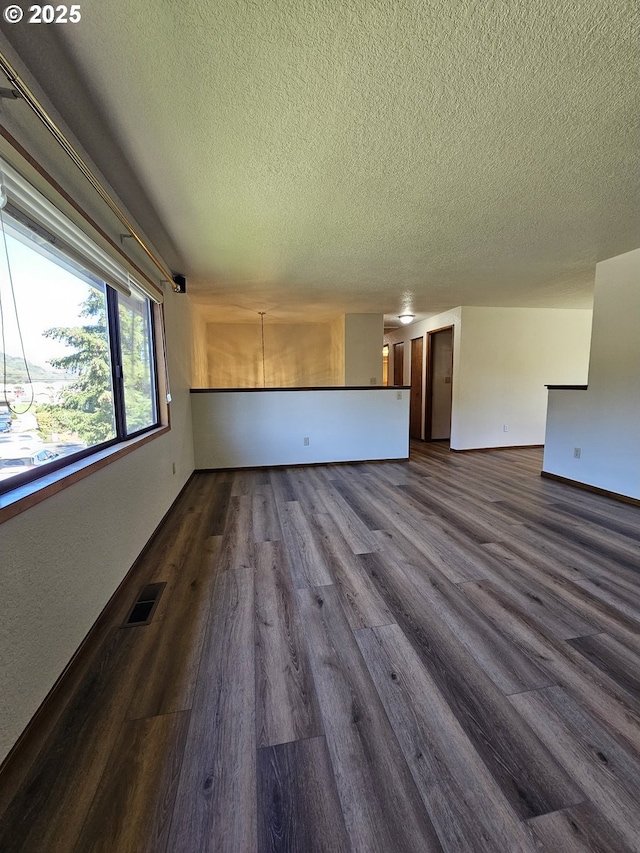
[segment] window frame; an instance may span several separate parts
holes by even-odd
[[[119,310],[119,293],[107,285],[107,306],[108,312],[110,299],[113,304],[112,310],[117,319],[118,352],[120,360],[117,365],[112,347],[112,378],[114,390],[114,404],[116,394],[115,375],[118,371],[118,394],[121,398],[122,424],[122,440],[134,438],[156,428],[161,425],[159,367],[158,369],[156,324],[152,301],[145,295],[145,301],[149,325],[149,337],[148,341],[151,360],[151,373],[153,392],[152,402],[155,413],[155,419],[154,423],[140,429],[127,432],[125,379],[123,365],[122,340]],[[116,434],[120,435],[120,428],[118,422],[118,415],[116,411]],[[110,329],[110,348],[111,346],[111,326]]]
[[[148,342],[150,357],[152,402],[155,418],[153,423],[127,434],[119,313],[119,290],[101,276],[105,286],[106,316],[109,341],[116,435],[112,438],[41,465],[0,482],[0,523],[30,507],[164,433],[170,429],[169,395],[166,359],[163,304],[151,297],[146,287],[137,286],[129,273],[129,281],[144,300],[148,319]],[[63,205],[44,196],[60,215],[65,217],[104,253],[103,244],[90,233],[94,229],[118,252],[109,252],[114,263],[122,264],[122,260],[115,261],[118,254],[145,278],[144,274],[65,193],[62,198],[81,214],[90,228],[80,226],[69,217]],[[64,241],[54,236],[53,245],[64,254],[67,248],[68,255],[73,261],[82,265],[82,255],[73,248],[68,249]],[[33,213],[18,208],[21,218],[29,220],[35,233],[49,232]],[[55,189],[59,189],[43,170],[37,169]],[[88,259],[86,268],[93,273],[94,265]],[[30,182],[23,178],[37,194],[41,191]]]

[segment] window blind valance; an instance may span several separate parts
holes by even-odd
[[[149,298],[155,302],[162,302],[162,296],[155,289],[147,288],[132,277],[130,273],[108,253],[17,172],[13,167],[0,158],[0,205],[10,204],[27,217],[34,220],[37,227],[37,231],[62,251],[80,261],[100,278],[124,295],[136,295]]]

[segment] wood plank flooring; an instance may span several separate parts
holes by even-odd
[[[4,853],[261,853],[274,850],[301,853],[640,853],[640,509],[539,477],[542,453],[538,448],[453,454],[441,443],[415,443],[408,462],[195,474],[145,553],[139,580],[168,584],[150,626],[121,629],[123,613],[116,614],[98,653],[69,697],[42,745],[3,785],[0,848]]]

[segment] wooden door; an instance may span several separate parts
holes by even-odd
[[[393,350],[393,384],[396,386],[400,386],[404,385],[404,342],[394,344]]]
[[[428,333],[427,403],[426,416],[426,436],[428,440],[445,440],[450,438],[451,424],[452,391],[453,347],[453,327],[448,328]]]
[[[423,337],[411,339],[411,377],[410,382],[411,386],[410,395],[410,438],[422,439],[423,383]]]

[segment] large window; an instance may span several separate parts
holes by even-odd
[[[148,297],[111,258],[103,262],[100,248],[84,253],[82,241],[73,239],[75,226],[69,225],[70,240],[61,239],[58,228],[49,230],[47,216],[37,217],[38,209],[5,191],[0,216],[0,492],[6,491],[103,448],[159,425],[152,306]]]
[[[131,435],[154,425],[157,419],[153,357],[151,317],[149,301],[137,295],[125,296],[118,294],[118,314],[124,402],[125,426],[127,435]]]

